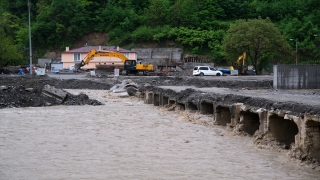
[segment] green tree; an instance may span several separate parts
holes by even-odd
[[[255,69],[257,74],[259,74],[263,67],[260,65],[265,64],[265,61],[269,59],[273,59],[278,53],[289,50],[289,45],[287,41],[285,36],[280,34],[278,30],[274,25],[269,18],[264,19],[258,18],[259,19],[243,20],[238,20],[233,24],[231,24],[230,28],[227,33],[223,41],[223,47],[227,57],[235,60],[230,62],[235,62],[236,58],[245,51],[247,54],[247,59],[249,59]]]
[[[252,14],[252,8],[250,7],[250,3],[254,0],[245,0],[247,1],[241,0],[218,0],[218,3],[225,13],[219,14],[219,19],[225,20],[229,20],[246,19],[250,18]]]
[[[180,26],[186,27],[195,28],[199,26],[200,19],[198,17],[196,13],[197,13],[197,9],[196,2],[192,0],[176,0],[173,6],[172,5],[171,16],[171,23],[173,27],[182,27]]]
[[[22,55],[18,45],[15,41],[14,36],[15,38],[15,33],[21,28],[20,19],[16,16],[8,12],[4,11],[4,12],[0,14],[0,37],[1,41],[0,46],[0,69],[4,66],[11,65],[18,65],[22,58]]]
[[[123,32],[131,32],[141,25],[144,24],[144,16],[138,13],[143,13],[143,11],[139,9],[138,9],[128,1],[124,4],[120,2],[111,2],[106,5],[106,7],[100,9],[96,18],[95,17],[96,25],[97,26],[98,26],[97,30],[102,31],[112,31],[112,30],[121,28]]]
[[[173,38],[175,41],[180,42],[183,47],[188,51],[194,54],[200,55],[205,54],[206,54],[212,58],[216,63],[220,63],[222,60],[222,51],[221,42],[224,36],[225,32],[222,30],[215,31],[211,30],[191,29],[183,27],[179,27],[181,28],[172,28],[168,33],[167,37],[169,38]],[[159,34],[154,35],[159,38]]]
[[[180,26],[191,28],[197,28],[210,30],[213,29],[219,29],[218,23],[215,21],[218,19],[225,16],[223,9],[220,6],[217,2],[217,0],[200,0],[196,1],[192,0],[177,0],[171,7],[171,23],[173,27],[182,27]]]
[[[88,1],[84,0],[52,0],[51,4],[47,8],[45,5],[49,2],[43,1],[37,4],[37,7],[42,9],[41,10],[37,17],[36,21],[33,25],[33,36],[35,48],[39,48],[48,47],[53,49],[61,48],[71,44],[84,34],[90,32],[90,25],[91,20],[89,12],[85,9],[92,4]],[[49,43],[52,46],[48,46]]]
[[[214,27],[218,24],[215,21],[219,18],[225,16],[223,10],[217,2],[219,0],[198,0],[196,4],[197,4],[197,15],[199,20],[200,18],[200,27],[203,29],[209,29],[216,28]]]
[[[4,30],[0,25],[0,37],[1,41],[0,46],[0,68],[3,68],[4,66],[11,65],[18,65],[21,59],[22,59],[22,55],[18,52],[18,47],[14,42],[13,38],[10,38],[12,37],[6,35]]]
[[[153,26],[151,27],[162,26],[169,23],[170,17],[170,1],[168,0],[151,0],[151,4],[150,5],[145,11],[145,15],[147,18],[148,25]]]

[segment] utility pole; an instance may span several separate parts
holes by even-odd
[[[296,39],[289,39],[291,40],[295,40],[296,50],[296,66],[298,63],[298,40]]]
[[[296,65],[298,64],[298,43],[297,42],[298,42],[296,38]]]
[[[30,0],[28,0],[28,6],[29,20],[29,42],[30,56],[30,75],[32,75],[32,50],[31,35],[31,28],[30,13]]]

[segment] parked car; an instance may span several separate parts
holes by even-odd
[[[193,75],[196,76],[222,76],[223,74],[222,72],[211,67],[207,66],[195,66],[193,70]]]
[[[224,69],[218,68],[219,72],[220,71],[225,75],[232,73],[231,72],[231,70],[229,69]]]

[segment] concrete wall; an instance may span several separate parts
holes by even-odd
[[[273,67],[274,73],[274,79],[273,84],[274,88],[279,89],[320,89],[320,65],[276,65]]]
[[[175,65],[170,62],[173,61],[177,63],[183,63],[184,64],[180,64],[180,68],[181,67],[185,70],[191,70],[196,66],[200,65],[205,66],[209,66],[214,67],[214,63],[193,62],[185,62],[183,59],[183,50],[179,48],[135,48],[131,50],[137,52],[137,57],[138,61],[140,61],[145,64],[153,64],[156,68],[159,66],[166,66]]]
[[[178,61],[181,60],[183,52],[183,50],[179,48],[135,48],[131,50],[134,51],[137,53],[137,58],[140,59],[166,59]]]
[[[50,64],[52,61],[52,59],[48,59],[44,58],[42,59],[38,59],[38,64],[40,67],[44,67],[46,63],[47,64]]]

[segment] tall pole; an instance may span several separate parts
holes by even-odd
[[[298,63],[298,42],[297,44],[298,40],[296,38],[296,66]]]
[[[28,6],[29,20],[29,42],[30,56],[30,75],[32,75],[32,50],[31,35],[31,28],[30,13],[30,0],[28,0]]]
[[[296,50],[296,66],[298,63],[298,39],[297,38],[295,39],[289,39],[293,41],[294,40],[295,40]]]

